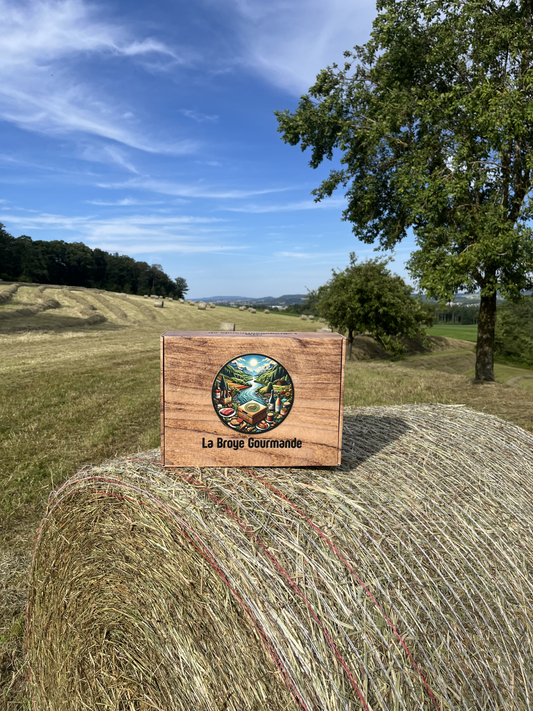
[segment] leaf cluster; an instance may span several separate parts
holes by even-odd
[[[531,196],[533,173],[533,46],[532,2],[464,0],[379,0],[370,41],[345,53],[345,66],[332,65],[321,71],[307,94],[301,97],[297,110],[276,112],[279,132],[286,143],[311,149],[311,168],[340,152],[341,169],[334,169],[313,193],[318,202],[343,186],[347,202],[342,218],[352,223],[354,235],[367,244],[379,240],[382,249],[392,249],[412,227],[418,247],[407,266],[419,289],[442,302],[449,301],[458,290],[474,291],[480,286],[484,297],[498,290],[507,298],[520,299],[520,291],[533,288],[533,237],[526,223],[533,215]]]
[[[368,260],[359,265],[354,253],[350,253],[350,265],[342,271],[332,270],[333,276],[326,284],[309,293],[309,300],[332,327],[341,332],[348,331],[349,341],[354,335],[369,333],[388,352],[395,357],[403,357],[405,350],[402,338],[423,339],[423,345],[430,346],[423,327],[433,325],[433,311],[429,305],[411,297],[411,288],[398,276],[393,276],[385,266],[392,258]]]

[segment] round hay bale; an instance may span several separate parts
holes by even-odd
[[[300,318],[302,320],[307,320],[307,315],[303,314],[302,314]]]
[[[184,303],[184,299],[182,298],[180,298],[178,299],[179,303]]]
[[[13,295],[17,292],[20,287],[20,283],[14,283],[0,292],[0,303],[4,303],[10,301],[13,297]]]
[[[244,306],[240,306],[239,309],[239,311],[245,311],[246,309],[246,307]]]
[[[144,295],[145,300],[146,299],[150,297],[148,295]]]
[[[212,309],[216,308],[216,305],[215,304],[211,302],[211,303],[208,304],[209,308],[214,308]]]
[[[271,313],[270,312],[269,309],[264,309],[264,313],[267,314]]]
[[[189,303],[188,301],[189,305],[194,306],[197,304],[193,301],[189,301]]]
[[[322,469],[161,468],[158,450],[82,469],[51,496],[34,545],[27,613],[27,644],[33,709],[72,711],[82,708],[134,709],[321,710],[531,709],[533,686],[533,435],[504,420],[460,406],[410,405],[345,409],[342,466]]]
[[[163,308],[164,306],[164,302],[162,301],[154,301],[153,304],[154,307],[159,308]]]
[[[206,304],[202,302],[199,302],[197,308],[200,310],[206,310]]]
[[[254,314],[256,313],[256,309],[252,308],[249,308],[248,310],[249,312]]]
[[[322,317],[320,319],[319,317],[319,322],[324,323],[325,323],[326,319]]]
[[[308,318],[310,320],[314,320],[315,316],[314,318],[314,315],[309,315]]]
[[[171,297],[169,297],[168,296],[167,301],[172,302],[173,300],[173,298]]]
[[[85,318],[85,324],[90,326],[99,324],[107,321],[105,315],[98,311],[94,311],[89,315]]]

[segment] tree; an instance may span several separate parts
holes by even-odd
[[[189,289],[186,280],[182,277],[178,277],[175,279],[177,290],[176,294],[177,298],[184,298],[186,293]]]
[[[343,219],[352,222],[354,234],[365,243],[373,243],[379,235],[381,249],[392,249],[412,227],[418,247],[406,265],[418,288],[444,305],[462,288],[471,293],[481,288],[475,371],[476,382],[494,381],[494,339],[497,291],[516,304],[522,297],[521,291],[533,288],[533,232],[526,224],[533,214],[530,196],[533,177],[533,127],[532,0],[491,1],[469,0],[377,0],[378,13],[368,44],[346,53],[343,69],[334,64],[321,71],[294,113],[275,111],[284,142],[313,150],[309,166],[316,168],[325,158],[332,159],[335,148],[342,152],[341,169],[334,169],[313,193],[317,202],[330,195],[338,186],[348,187]]]
[[[433,313],[430,306],[410,297],[411,289],[399,276],[393,276],[385,267],[392,257],[382,260],[368,260],[358,266],[355,254],[351,253],[349,266],[343,271],[336,272],[332,269],[333,277],[325,285],[314,291],[309,291],[309,300],[333,328],[341,331],[348,331],[347,346],[347,360],[351,359],[354,334],[369,332],[393,357],[403,357],[405,350],[401,337],[423,338],[423,344],[428,348],[430,344],[422,327],[433,325]]]
[[[495,334],[495,353],[499,356],[499,361],[513,365],[533,367],[533,294],[525,297],[518,303],[505,302],[498,313]]]

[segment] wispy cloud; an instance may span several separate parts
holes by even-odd
[[[87,200],[86,202],[90,204],[101,206],[136,206],[153,205],[164,204],[164,201],[142,201],[130,198],[126,198],[113,202],[109,202],[97,200]]]
[[[148,215],[136,215],[112,218],[98,218],[88,215],[71,216],[45,213],[30,216],[6,214],[0,217],[11,228],[13,224],[26,233],[33,234],[37,230],[67,231],[73,234],[74,239],[79,239],[90,246],[134,255],[144,253],[167,252],[194,254],[246,250],[249,246],[232,244],[226,234],[227,230],[224,219],[190,216]]]
[[[119,56],[138,60],[153,57],[166,57],[174,64],[187,64],[190,60],[158,40],[151,38],[138,39],[132,36],[125,25],[119,25],[100,19],[94,5],[89,6],[82,0],[27,0],[24,4],[0,0],[0,15],[2,19],[2,51],[0,55],[0,118],[27,130],[56,135],[77,133],[97,135],[147,152],[180,155],[194,152],[199,144],[186,138],[170,142],[149,136],[147,131],[140,132],[131,122],[129,107],[120,106],[120,102],[114,97],[106,95],[98,83],[83,81],[83,63],[95,58]],[[71,68],[77,66],[77,73]]]
[[[296,186],[249,190],[220,188],[220,187],[197,184],[191,184],[175,183],[151,179],[139,178],[135,178],[126,182],[110,183],[98,183],[98,187],[114,189],[140,189],[162,194],[184,197],[199,198],[217,198],[224,199],[243,198],[260,195],[283,192],[296,189]]]
[[[374,0],[360,0],[356,3],[350,0],[293,0],[289,3],[284,0],[224,0],[225,7],[233,9],[238,19],[238,29],[243,50],[242,63],[258,72],[267,81],[295,95],[303,94],[314,82],[318,71],[335,62],[342,64],[343,52],[367,41],[376,10]]]
[[[317,203],[311,200],[283,204],[267,205],[247,205],[240,207],[225,207],[224,210],[235,212],[252,213],[259,213],[290,212],[292,211],[318,209],[333,208],[337,209],[347,203],[344,199],[330,198]]]
[[[185,116],[192,119],[197,122],[201,123],[206,122],[211,122],[218,121],[219,117],[218,115],[208,115],[195,110],[184,109],[180,109],[179,112]]]
[[[139,172],[129,159],[125,151],[116,145],[110,144],[105,145],[86,145],[82,151],[81,157],[86,160],[93,162],[109,163],[118,165],[133,173],[138,174]]]
[[[281,257],[305,259],[316,256],[317,255],[301,252],[293,252],[284,251],[280,252],[276,252],[275,255],[277,257]]]

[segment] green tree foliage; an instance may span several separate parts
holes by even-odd
[[[495,351],[499,362],[511,364],[519,366],[523,365],[533,367],[533,295],[524,296],[520,303],[505,302],[498,311],[495,333]]]
[[[0,222],[0,277],[5,281],[16,281],[100,288],[105,290],[135,294],[154,294],[182,298],[188,289],[185,279],[181,277],[173,280],[165,273],[160,265],[149,265],[145,262],[139,262],[126,255],[111,254],[97,248],[93,250],[80,242],[68,243],[56,240],[48,241],[33,241],[30,236],[12,237]]]
[[[411,289],[399,276],[392,276],[386,265],[392,258],[368,260],[358,266],[355,254],[350,253],[350,264],[345,270],[337,272],[332,270],[333,276],[326,284],[309,293],[310,301],[333,328],[342,332],[347,331],[347,358],[350,360],[354,335],[368,333],[388,352],[395,357],[403,357],[405,349],[401,339],[406,337],[416,339],[422,338],[425,346],[429,345],[423,326],[432,326],[434,321],[433,312],[429,305],[410,297]]]
[[[281,366],[277,365],[255,377],[255,380],[265,385],[271,384],[278,380],[286,378],[285,371]]]
[[[476,358],[476,381],[493,381],[496,292],[517,303],[523,291],[533,288],[533,232],[526,224],[533,214],[530,196],[533,177],[533,105],[532,0],[491,1],[467,0],[377,0],[378,14],[368,43],[346,52],[343,68],[333,65],[321,71],[294,113],[276,112],[283,141],[312,150],[310,166],[316,168],[325,158],[332,159],[335,149],[342,153],[340,169],[334,169],[313,193],[319,202],[340,186],[346,188],[347,206],[342,219],[352,222],[354,235],[368,244],[379,238],[381,249],[392,249],[412,227],[418,247],[406,265],[421,291],[445,304],[460,290],[481,291]]]
[[[178,298],[184,298],[186,293],[189,289],[186,280],[182,277],[178,277],[175,279],[177,291],[176,296]]]

